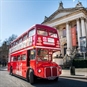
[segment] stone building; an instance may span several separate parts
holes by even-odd
[[[82,3],[78,1],[78,2],[75,7],[71,8],[65,8],[63,7],[63,3],[61,2],[60,1],[58,9],[50,16],[48,17],[45,16],[45,18],[43,22],[41,23],[52,27],[54,27],[58,30],[60,41],[61,49],[61,53],[63,57],[67,54],[68,55],[70,55],[76,51],[80,52],[80,37],[86,36],[86,40],[87,38],[87,8],[83,7]]]

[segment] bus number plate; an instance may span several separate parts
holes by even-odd
[[[54,39],[52,38],[48,38],[48,42],[54,43]]]

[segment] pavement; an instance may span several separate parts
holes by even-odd
[[[3,71],[7,71],[7,66],[0,66],[0,70]]]
[[[71,75],[70,70],[71,69],[62,69],[62,75],[61,73],[60,77],[72,78],[81,79],[87,79],[87,68],[75,68],[75,75]]]

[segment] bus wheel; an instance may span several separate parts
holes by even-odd
[[[12,75],[13,75],[12,70],[13,72],[12,67],[11,65],[9,74]]]
[[[34,82],[34,75],[33,70],[30,69],[29,72],[29,81],[32,85]]]

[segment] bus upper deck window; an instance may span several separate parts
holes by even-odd
[[[52,37],[57,38],[57,34],[52,32],[49,32],[49,36]]]
[[[19,41],[19,43],[22,42],[22,38],[20,38]]]
[[[29,31],[29,37],[33,36],[34,34],[35,36],[35,29],[33,29]]]
[[[47,32],[43,30],[37,30],[37,34],[40,35],[47,36]]]
[[[27,34],[23,36],[23,41],[27,39]]]

